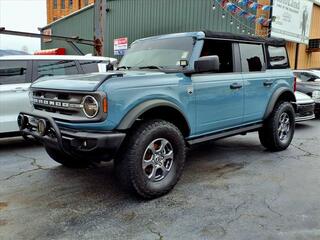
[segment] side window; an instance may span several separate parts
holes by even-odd
[[[220,63],[220,73],[224,73],[233,72],[233,59],[232,42],[223,41],[215,40],[205,40],[201,56],[209,56],[216,55],[219,57]]]
[[[28,61],[0,61],[0,84],[11,84],[26,83],[27,62]]]
[[[38,78],[46,76],[63,75],[69,75],[78,74],[78,70],[74,61],[61,61],[57,60],[53,61],[49,60],[51,61],[38,61]]]
[[[265,68],[265,61],[263,47],[261,44],[249,44],[239,43],[241,55],[242,69],[243,72],[250,72],[263,71]]]
[[[289,63],[287,54],[286,49],[285,47],[278,47],[270,46],[268,47],[269,59],[271,68],[275,69],[280,68],[287,68],[289,67]]]
[[[90,73],[99,72],[98,65],[98,64],[104,62],[102,61],[79,61],[82,68],[85,74],[86,73]]]

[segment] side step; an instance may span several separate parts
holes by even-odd
[[[187,141],[188,144],[192,145],[200,143],[209,141],[216,140],[237,135],[240,134],[249,132],[254,131],[262,127],[263,126],[262,122],[261,124],[256,124],[245,127],[238,128],[212,134],[203,136],[188,140]]]

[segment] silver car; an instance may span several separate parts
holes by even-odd
[[[22,111],[29,111],[31,107],[30,103],[29,103],[28,90],[31,83],[44,76],[65,75],[82,74],[96,72],[103,72],[107,71],[109,67],[117,62],[117,60],[113,58],[85,56],[57,56],[16,55],[10,56],[0,57],[0,137],[7,137],[19,135],[19,130],[17,122],[18,113]]]

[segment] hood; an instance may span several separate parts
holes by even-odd
[[[297,104],[303,104],[312,103],[315,101],[312,98],[305,94],[298,91],[297,92],[296,90],[295,95],[297,102]]]
[[[155,75],[161,75],[166,73],[155,71],[127,71],[123,72],[117,71],[111,71],[113,72],[101,73],[96,73],[76,75],[66,75],[60,76],[44,77],[38,80],[30,86],[32,88],[54,90],[79,91],[84,91],[91,92],[96,91],[99,86],[110,79],[117,78],[121,79],[124,77],[130,77],[134,76],[137,77],[142,76],[140,77]]]

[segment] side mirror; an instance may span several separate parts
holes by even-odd
[[[214,56],[207,56],[201,57],[196,61],[195,62],[195,71],[196,73],[211,72],[219,72],[220,68],[220,61],[218,56],[216,55],[212,55]]]

